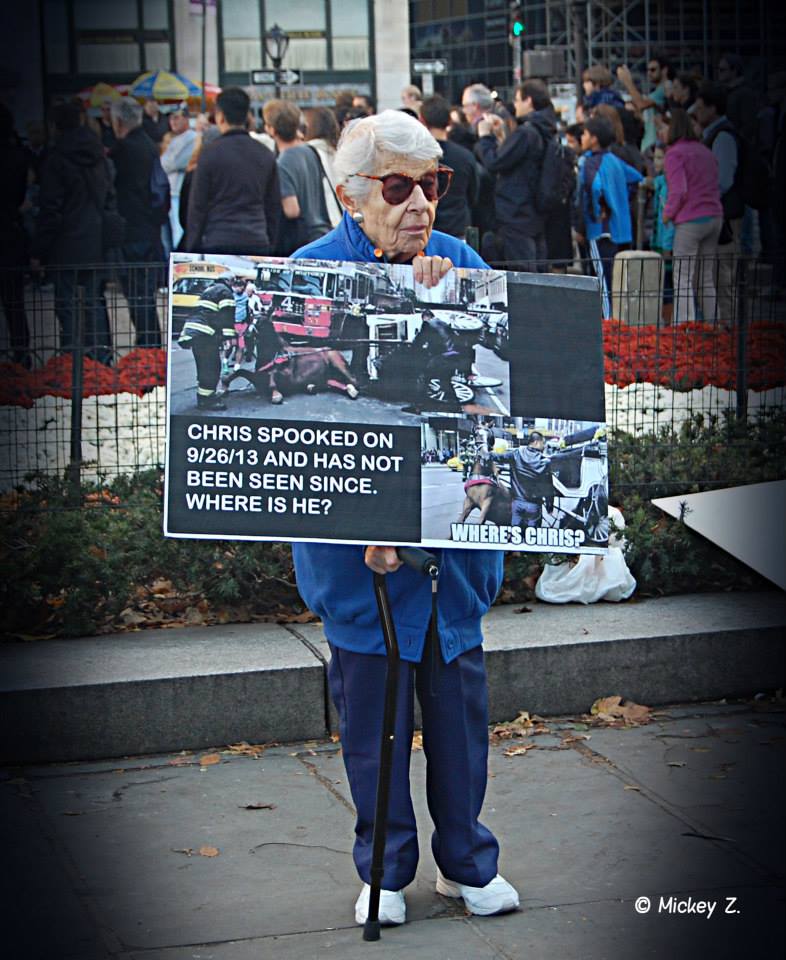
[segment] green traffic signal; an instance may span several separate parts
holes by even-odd
[[[514,37],[518,38],[524,33],[525,29],[524,24],[518,21],[515,21],[512,26],[512,33]]]

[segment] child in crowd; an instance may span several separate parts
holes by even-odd
[[[639,183],[643,178],[639,172],[609,151],[614,139],[614,131],[606,119],[594,117],[585,122],[581,143],[584,154],[580,169],[578,196],[580,224],[577,230],[579,243],[586,239],[595,271],[601,283],[603,314],[606,319],[612,315],[610,297],[613,261],[617,252],[629,247],[632,242],[632,225],[629,202],[629,185]]]
[[[652,226],[650,236],[650,249],[661,254],[663,258],[664,281],[663,314],[664,320],[669,321],[673,310],[673,271],[672,254],[674,239],[674,226],[672,222],[664,223],[662,217],[667,199],[667,184],[664,171],[665,157],[665,146],[659,142],[654,145],[653,156],[653,164],[654,176],[647,178],[646,183],[652,191]]]

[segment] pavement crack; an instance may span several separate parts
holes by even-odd
[[[298,755],[297,759],[307,768],[310,774],[316,778],[318,782],[328,790],[334,798],[338,800],[353,816],[356,816],[356,811],[354,807],[335,787],[332,781],[328,778],[321,774],[315,764],[309,761],[304,757]]]
[[[121,800],[124,792],[128,789],[135,786],[146,786],[176,779],[174,775],[143,781],[134,781],[121,785],[112,792],[112,800]]]
[[[346,856],[352,856],[350,851],[333,848],[324,845],[300,843],[291,841],[271,841],[261,843],[249,849],[251,855],[261,848],[274,846],[293,847],[317,850],[323,850]]]
[[[635,786],[635,792],[641,795],[661,809],[664,813],[672,817],[695,833],[710,837],[713,830],[705,824],[688,816],[651,788],[645,785],[631,773],[590,747],[585,743],[573,743],[569,746],[592,763],[602,767],[625,784]],[[718,850],[722,850],[743,861],[748,866],[770,877],[772,871],[768,866],[738,847],[731,848],[723,840],[708,839]]]
[[[517,960],[516,956],[506,951],[496,943],[481,929],[476,921],[470,917],[466,917],[464,921],[487,947],[494,952],[494,955],[502,960]]]
[[[284,624],[284,628],[305,645],[314,656],[326,667],[329,663],[322,654],[318,647],[309,640],[295,628],[288,624]]]

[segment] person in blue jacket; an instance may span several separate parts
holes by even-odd
[[[601,284],[604,319],[611,316],[610,297],[613,261],[617,252],[630,246],[633,240],[629,190],[643,179],[642,174],[612,153],[609,149],[614,142],[614,130],[605,118],[593,117],[585,123],[580,144],[584,152],[579,171],[578,198],[583,225],[578,228],[579,242],[587,241],[595,270]]]
[[[384,643],[373,590],[373,572],[385,573],[402,660],[380,913],[381,923],[403,923],[407,917],[403,889],[414,880],[419,850],[409,782],[414,696],[417,692],[423,719],[423,744],[427,765],[427,800],[434,827],[431,846],[437,866],[436,892],[461,899],[473,914],[488,915],[516,909],[520,901],[514,888],[497,873],[499,846],[492,832],[478,820],[487,784],[488,727],[487,692],[480,621],[496,597],[502,583],[502,554],[494,551],[457,549],[437,551],[440,567],[438,599],[438,646],[430,642],[431,592],[429,579],[400,564],[394,545],[362,546],[298,542],[293,549],[298,588],[306,604],[321,617],[332,654],[327,677],[337,711],[343,757],[357,815],[353,861],[364,883],[354,909],[357,923],[364,924],[368,911],[371,854],[386,664]],[[412,264],[415,283],[433,287],[452,267],[488,267],[463,241],[433,230],[437,199],[449,184],[449,172],[439,167],[441,148],[423,124],[402,112],[390,110],[354,121],[344,130],[334,161],[337,194],[345,209],[342,221],[331,232],[295,252],[294,258]]]

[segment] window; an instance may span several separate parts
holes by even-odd
[[[132,29],[138,27],[138,10],[136,0],[113,0],[109,3],[104,0],[74,0],[74,18],[75,26],[78,31],[89,30],[110,30],[120,28]]]
[[[369,69],[369,39],[368,6],[366,0],[341,0],[331,5],[331,26],[334,67],[338,70],[354,70]]]
[[[121,43],[80,42],[77,49],[77,72],[91,74],[102,73],[137,72],[141,71],[140,50],[139,45],[133,42]]]
[[[324,0],[265,0],[265,22],[267,31],[276,23],[290,35],[290,43],[282,64],[285,68],[323,70],[327,68],[327,54],[325,4]],[[315,32],[323,34],[317,37],[297,36],[310,32]]]
[[[175,281],[172,288],[173,294],[194,296],[198,296],[212,284],[214,280],[200,278],[184,277]]]
[[[324,275],[316,274],[318,275],[295,272],[293,275],[292,292],[320,296],[323,292],[323,287]]]
[[[143,25],[145,30],[168,30],[169,26],[167,0],[144,0],[143,11]]]
[[[68,14],[69,4],[63,0],[44,0],[44,31],[48,73],[53,74],[69,72],[72,67],[77,73],[99,75],[106,79],[116,78],[120,74],[137,74],[142,69],[143,55],[146,70],[169,69],[171,65],[171,41],[168,36],[170,0],[72,0],[73,20],[73,34],[69,34]],[[76,64],[69,64],[69,42],[76,46]]]
[[[262,266],[258,271],[257,284],[261,290],[265,291],[286,292],[290,289],[291,281],[291,271],[274,270]]]
[[[244,72],[259,68],[262,64],[262,51],[260,39],[260,24],[258,0],[223,0],[221,7],[223,36],[224,40],[224,70],[231,73]]]
[[[169,43],[165,42],[145,43],[145,71],[170,70],[170,57],[171,53]]]

